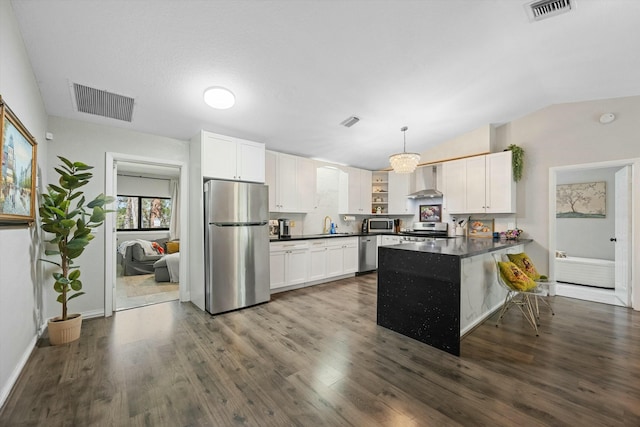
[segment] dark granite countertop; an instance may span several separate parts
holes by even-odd
[[[357,233],[352,233],[326,234],[295,235],[290,238],[278,239],[280,238],[270,238],[270,242],[282,242],[300,240],[306,240],[317,239],[330,238],[332,239],[344,237],[374,236],[381,235],[401,235],[396,233]]]
[[[450,239],[437,239],[433,241],[417,243],[406,243],[397,245],[381,247],[386,250],[399,250],[428,253],[456,256],[462,258],[466,258],[507,248],[513,246],[530,243],[533,239],[503,240],[496,240],[488,238],[471,238],[459,237]]]

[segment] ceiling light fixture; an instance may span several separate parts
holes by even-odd
[[[204,95],[204,102],[213,108],[220,109],[227,109],[232,107],[235,103],[235,95],[229,90],[225,88],[221,87],[212,87],[205,90]]]
[[[390,164],[393,169],[395,173],[410,173],[414,172],[420,160],[420,155],[416,153],[406,153],[406,132],[408,129],[407,125],[399,129],[403,132],[404,144],[403,152],[392,155],[389,158]]]

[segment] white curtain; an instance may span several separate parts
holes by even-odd
[[[171,211],[170,234],[170,240],[180,240],[180,221],[179,184],[179,180],[173,179],[170,181],[172,204]]]

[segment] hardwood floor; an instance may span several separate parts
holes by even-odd
[[[463,341],[458,358],[375,325],[376,274],[367,275],[274,295],[271,303],[212,317],[188,303],[171,302],[116,313],[115,317],[85,320],[81,340],[65,346],[50,347],[46,338],[39,342],[0,415],[0,426],[143,426],[426,426],[469,425],[640,426],[640,313],[624,308],[559,297],[550,298],[557,315],[541,312],[540,335],[537,339],[519,311],[510,309],[499,328],[495,328],[495,316],[474,330]]]

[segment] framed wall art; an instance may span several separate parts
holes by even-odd
[[[11,110],[0,96],[0,157],[0,224],[31,223],[35,221],[36,201],[35,187],[36,181],[36,149],[37,145],[35,139]]]
[[[557,185],[556,192],[556,218],[606,218],[606,182],[595,182]]]
[[[435,205],[419,205],[419,217],[421,222],[440,222],[442,217],[441,209],[442,205],[439,204]]]
[[[493,237],[494,225],[494,220],[492,219],[488,220],[484,219],[476,219],[470,218],[468,222],[468,237],[484,237],[486,238]]]

